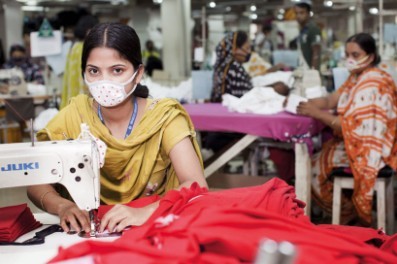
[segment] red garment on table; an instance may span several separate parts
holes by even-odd
[[[394,234],[394,235],[389,238],[381,247],[381,251],[382,250],[386,252],[390,253],[394,255],[397,255],[397,234]]]
[[[390,236],[386,235],[384,231],[380,229],[379,230],[370,228],[354,226],[339,225],[325,224],[320,224],[322,225],[317,225],[318,228],[332,230],[338,232],[342,234],[348,234],[348,235],[366,243],[369,244],[379,247],[383,244],[390,239]]]
[[[209,192],[204,188],[200,188],[197,184],[193,184],[190,189],[184,188],[179,191],[171,191],[161,200],[160,205],[149,220],[152,221],[160,216],[168,214],[178,214],[182,213],[187,214],[209,206],[214,207],[229,207],[234,208],[238,207],[245,208],[257,209],[261,211],[272,212],[300,221],[309,223],[310,221],[308,217],[304,215],[304,211],[305,203],[297,199],[295,194],[294,187],[288,185],[283,181],[277,178],[275,178],[262,185],[243,188],[236,188],[214,192]]]
[[[9,206],[0,208],[0,242],[13,242],[19,237],[43,225],[40,222],[36,221],[29,207],[25,204],[19,204],[21,205]]]
[[[93,263],[230,263],[253,262],[256,255],[259,242],[266,237],[278,241],[289,241],[297,247],[297,263],[397,263],[397,257],[387,252],[366,244],[361,239],[357,239],[341,232],[332,230],[327,227],[318,227],[310,223],[303,214],[303,203],[296,200],[292,188],[279,179],[274,179],[263,185],[209,193],[195,185],[190,188],[179,191],[171,191],[160,201],[160,205],[152,217],[142,226],[125,231],[122,237],[110,243],[100,242],[91,240],[60,250],[58,256],[51,262],[90,256]]]

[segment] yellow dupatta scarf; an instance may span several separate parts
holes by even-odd
[[[101,170],[101,201],[106,204],[125,203],[145,195],[145,189],[153,182],[157,182],[158,186],[154,193],[161,194],[178,186],[179,182],[168,155],[162,155],[161,145],[163,133],[170,122],[181,115],[187,120],[189,128],[183,136],[190,137],[196,152],[202,165],[200,150],[195,138],[195,133],[193,125],[186,111],[176,100],[170,99],[153,100],[148,99],[146,110],[140,122],[125,140],[118,139],[112,136],[109,131],[102,123],[93,108],[93,99],[84,94],[71,99],[70,104],[65,108],[42,130],[37,133],[38,140],[62,140],[68,138],[77,138],[80,133],[80,123],[87,123],[93,136],[100,138],[108,146],[104,166]]]
[[[85,84],[81,74],[81,60],[83,48],[83,41],[76,41],[70,49],[66,62],[65,69],[63,77],[62,94],[61,98],[60,109],[62,109],[68,105],[71,98],[81,93],[88,93],[88,89]]]

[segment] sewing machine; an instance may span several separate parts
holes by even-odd
[[[59,183],[66,187],[74,201],[80,209],[90,212],[91,226],[91,231],[90,236],[95,236],[96,226],[96,220],[95,209],[99,208],[100,198],[100,190],[99,155],[95,142],[84,136],[83,139],[72,140],[23,143],[4,144],[0,144],[0,188],[5,188],[45,184],[50,184]]]

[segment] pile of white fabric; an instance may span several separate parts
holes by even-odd
[[[179,85],[175,86],[165,86],[158,83],[154,82],[149,78],[147,78],[142,84],[147,86],[149,89],[149,95],[156,99],[161,98],[173,98],[178,100],[179,101],[190,101],[192,97],[192,81],[190,77],[187,81],[182,81]]]
[[[229,94],[224,94],[222,97],[222,105],[226,106],[231,111],[242,113],[251,113],[268,115],[280,112],[284,110],[283,104],[286,97],[277,93],[270,85],[281,81],[289,87],[293,87],[294,79],[292,72],[277,71],[279,72],[269,73],[265,75],[252,78],[252,81],[254,88],[239,98]]]
[[[59,111],[55,108],[48,108],[50,109],[43,110],[35,119],[33,125],[33,129],[34,131],[38,131],[46,127],[49,121],[51,121],[52,118],[56,116]]]
[[[325,87],[323,86],[316,86],[312,87],[309,87],[305,89],[305,96],[307,99],[311,99],[315,98],[322,97],[326,96],[328,93]]]
[[[263,114],[268,115],[277,113],[283,111],[283,104],[286,96],[283,96],[274,91],[273,87],[255,87],[240,98],[234,96],[229,94],[224,94],[222,97],[222,105],[226,106],[229,109],[227,110],[242,113],[248,113]]]
[[[30,95],[35,96],[47,95],[47,90],[46,86],[42,85],[43,84],[27,83],[27,90]]]
[[[254,87],[265,87],[277,82],[282,82],[288,86],[288,87],[292,88],[293,85],[295,80],[293,76],[293,72],[289,71],[276,71],[278,72],[268,73],[264,75],[252,78],[252,83]]]

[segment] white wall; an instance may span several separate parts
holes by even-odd
[[[149,18],[148,14],[149,10],[145,8],[138,7],[134,6],[136,7],[131,7],[124,9],[119,13],[119,17],[128,18],[129,18],[129,20],[128,25],[129,25],[134,28],[140,38],[141,46],[142,51],[144,48],[144,44],[148,38],[147,27],[147,26],[149,22]]]

